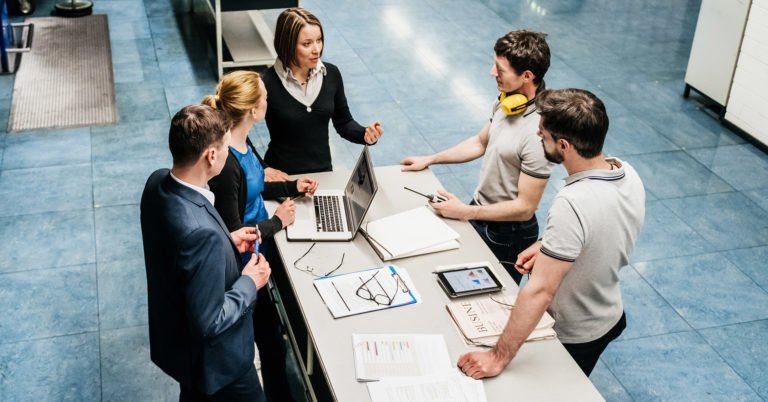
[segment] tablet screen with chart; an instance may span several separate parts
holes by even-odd
[[[501,285],[491,271],[486,267],[473,267],[447,271],[438,273],[438,277],[443,284],[447,287],[449,291],[458,295],[469,293],[471,294],[489,291],[493,291],[501,289]]]

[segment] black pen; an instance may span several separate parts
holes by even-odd
[[[503,264],[509,264],[513,265],[514,268],[523,270],[528,271],[528,273],[529,275],[533,268],[532,266],[530,269],[527,268],[523,265],[518,264],[514,262],[508,261],[504,261],[500,260],[499,262]]]
[[[341,294],[333,281],[332,283],[331,281],[332,285],[341,299],[348,311],[351,311],[349,307]]]
[[[412,192],[422,196],[430,200],[430,202],[440,202],[447,201],[447,199],[446,198],[439,195],[429,194],[424,194],[410,188],[406,187],[403,188]]]
[[[529,269],[521,265],[515,263],[514,266],[515,268],[523,270],[528,271],[529,276],[531,271],[532,271],[533,267],[532,267]]]

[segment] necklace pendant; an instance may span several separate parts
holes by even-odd
[[[312,108],[310,106],[306,106],[308,107],[306,108],[307,112],[312,112]]]

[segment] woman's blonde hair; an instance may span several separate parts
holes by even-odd
[[[296,51],[299,34],[302,28],[308,25],[314,25],[319,27],[321,32],[321,39],[324,40],[324,34],[322,26],[319,20],[311,12],[299,7],[285,9],[279,16],[276,25],[274,40],[274,46],[277,56],[286,68],[296,65]]]
[[[245,71],[241,70],[228,73],[221,78],[217,86],[215,95],[208,95],[202,100],[202,104],[221,110],[227,114],[234,124],[239,123],[250,110],[259,106],[262,95],[260,84],[260,74],[252,71]]]

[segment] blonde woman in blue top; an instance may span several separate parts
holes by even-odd
[[[265,169],[253,146],[248,139],[248,133],[254,124],[263,119],[267,108],[267,94],[259,74],[251,71],[236,71],[223,76],[218,84],[216,94],[205,97],[203,103],[225,112],[233,122],[232,141],[224,168],[219,175],[209,181],[209,185],[216,198],[214,205],[230,231],[245,225],[256,225],[261,233],[262,243],[260,247],[268,257],[277,254],[263,249],[275,247],[272,238],[275,233],[293,222],[295,205],[290,199],[282,202],[271,219],[264,205],[264,198],[273,198],[281,196],[293,196],[305,193],[312,196],[317,187],[317,182],[306,177],[293,181],[265,182]],[[265,392],[269,401],[292,401],[285,370],[285,347],[279,318],[267,291],[263,290],[259,294],[254,311],[254,334],[261,361]],[[251,255],[244,255],[248,260]]]

